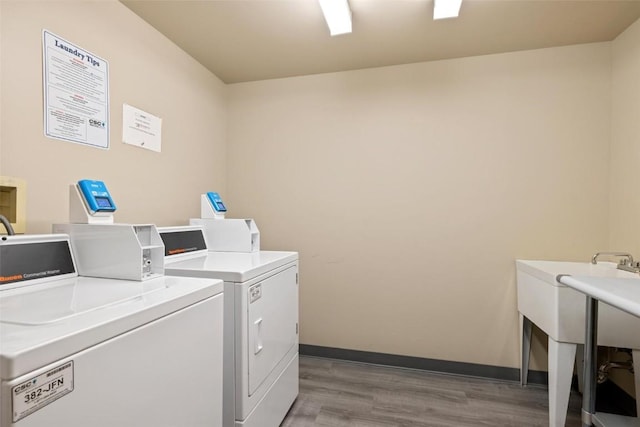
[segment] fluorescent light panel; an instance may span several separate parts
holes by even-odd
[[[433,19],[436,20],[438,19],[453,18],[458,16],[462,1],[463,0],[434,0],[434,12]]]
[[[319,0],[320,5],[332,37],[333,36],[352,32],[351,12],[349,7],[348,0]]]

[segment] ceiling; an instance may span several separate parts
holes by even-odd
[[[120,0],[124,4],[193,57],[226,83],[233,83],[384,66],[488,54],[612,40],[640,17],[640,0],[463,0],[459,18],[433,21],[433,0],[349,0],[353,18],[353,33],[331,38],[317,0]]]

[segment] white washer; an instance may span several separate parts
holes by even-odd
[[[7,271],[9,245],[37,248],[52,243],[65,246],[70,256],[68,236],[48,235],[44,236],[5,236],[0,239],[0,254],[5,265],[0,267],[0,401],[0,426],[34,427],[63,426],[68,427],[221,426],[222,406],[222,358],[223,284],[219,280],[170,277],[166,276],[140,281],[78,277],[73,262],[73,271],[57,277],[53,268],[27,273],[33,277],[48,277],[11,283],[12,279],[25,274]],[[57,262],[54,255],[50,262]]]
[[[278,427],[299,393],[298,367],[298,252],[261,251],[250,253],[207,251],[201,227],[167,227],[158,229],[165,245],[165,273],[182,276],[224,279],[225,309],[223,427]],[[186,241],[176,237],[182,232],[187,236]]]

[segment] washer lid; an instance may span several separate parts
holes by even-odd
[[[81,277],[55,281],[33,286],[8,290],[0,293],[0,373],[3,379],[14,378],[51,362],[87,348],[222,292],[224,284],[219,280],[162,276],[142,282]]]
[[[165,258],[165,274],[175,274],[194,277],[210,277],[232,282],[244,282],[291,262],[298,260],[298,252],[263,251],[251,253],[229,252],[217,252],[211,251],[203,255],[197,255],[192,258],[173,261]]]

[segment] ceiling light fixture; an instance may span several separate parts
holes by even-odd
[[[351,11],[349,7],[348,0],[319,0],[320,5],[332,37],[333,36],[352,32]]]
[[[433,18],[434,20],[441,19],[458,17],[460,8],[461,6],[462,0],[434,0],[434,11]]]

